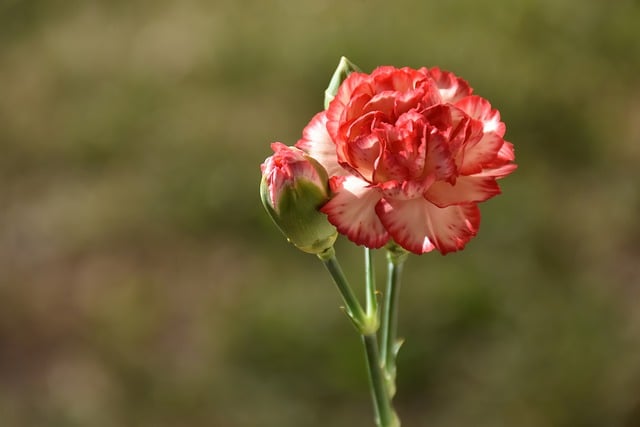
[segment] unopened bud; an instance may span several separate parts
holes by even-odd
[[[304,252],[318,254],[333,246],[337,236],[337,231],[327,218],[319,209],[329,198],[328,178],[325,170],[316,160],[305,154],[302,150],[276,142],[271,145],[275,153],[261,165],[262,175],[260,190],[263,205],[275,223],[291,243]]]

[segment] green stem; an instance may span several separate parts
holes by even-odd
[[[398,306],[399,302],[399,292],[400,284],[404,263],[409,253],[398,247],[389,247],[387,253],[387,263],[388,271],[382,318],[382,327],[381,336],[382,344],[381,353],[382,365],[386,374],[391,397],[395,394],[396,364],[396,356],[399,349],[400,343],[397,338]]]
[[[376,287],[374,270],[373,266],[372,251],[368,248],[366,246],[364,250],[365,254],[365,264],[366,286],[366,312],[369,317],[375,316],[376,320],[378,317],[377,291]]]
[[[336,258],[334,249],[330,248],[318,256],[332,277],[345,304],[347,313],[361,336],[366,356],[368,374],[373,402],[376,426],[381,427],[400,427],[400,421],[391,404],[391,399],[383,370],[383,364],[380,359],[377,337],[378,327],[377,302],[375,302],[375,284],[373,280],[373,272],[371,254],[367,251],[365,262],[367,275],[366,279],[367,289],[367,314],[363,309],[351,288]]]
[[[345,309],[347,314],[352,321],[360,333],[367,324],[367,317],[360,303],[351,288],[341,268],[335,255],[335,251],[332,247],[317,256],[321,260],[332,277],[345,304]]]
[[[367,365],[375,414],[375,422],[378,427],[400,427],[400,421],[392,406],[391,401],[381,367],[376,334],[362,335],[367,361]]]

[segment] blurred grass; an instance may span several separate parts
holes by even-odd
[[[640,173],[640,6],[637,1],[585,2],[570,0],[506,2],[330,1],[101,1],[7,0],[0,3],[0,307],[0,417],[2,426],[335,426],[372,425],[361,352],[355,335],[338,309],[339,300],[320,264],[290,247],[266,218],[258,201],[259,164],[269,153],[269,141],[295,142],[308,119],[322,107],[322,92],[340,55],[346,55],[367,71],[378,65],[441,66],[464,77],[501,112],[517,151],[518,171],[502,183],[504,194],[484,205],[481,231],[464,252],[444,257],[434,254],[409,259],[402,298],[401,334],[408,339],[400,355],[398,407],[406,426],[611,426],[640,426],[640,317],[637,305],[640,295]],[[340,240],[338,250],[350,276],[360,277],[361,251]],[[381,281],[384,257],[378,253]]]

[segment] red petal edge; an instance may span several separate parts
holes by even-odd
[[[416,254],[421,254],[437,249],[443,254],[463,249],[468,241],[476,235],[480,222],[480,212],[476,204],[457,205],[444,208],[439,208],[425,199],[419,198],[410,200],[381,200],[376,209],[378,215],[395,242],[404,248]]]
[[[456,179],[455,186],[445,181],[437,181],[426,191],[425,198],[441,208],[453,205],[457,205],[471,203],[477,203],[485,201],[497,195],[501,192],[496,179],[492,176],[473,175],[469,176],[461,176]]]
[[[366,181],[354,176],[331,177],[330,185],[334,195],[320,210],[327,215],[329,220],[337,229],[342,234],[358,245],[363,245],[370,248],[381,248],[389,239],[389,235],[377,215],[375,208],[382,196],[380,190],[374,187],[370,187]]]

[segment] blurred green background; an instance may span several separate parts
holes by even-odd
[[[639,1],[522,0],[442,1],[84,0],[1,0],[0,9],[0,426],[123,427],[370,426],[372,417],[361,348],[356,335],[339,308],[339,297],[318,260],[289,246],[264,213],[258,198],[259,167],[274,139],[293,145],[310,117],[322,108],[323,90],[341,54],[370,71],[377,65],[440,66],[464,77],[503,114],[509,140],[515,144],[519,170],[501,183],[504,194],[484,204],[481,231],[464,251],[444,257],[436,253],[409,258],[402,291],[401,334],[407,340],[400,354],[398,408],[405,426],[638,427],[640,423],[640,7]],[[349,276],[360,281],[362,250],[341,240],[336,247]],[[381,282],[384,276],[384,256],[375,254]]]

